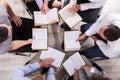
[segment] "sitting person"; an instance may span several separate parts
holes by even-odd
[[[79,70],[74,73],[73,77],[71,77],[68,80],[99,80],[100,79],[100,80],[113,80],[103,75],[101,75],[97,73],[97,69],[94,68],[95,68],[88,65],[82,66],[81,69],[83,69],[83,70]],[[86,72],[88,72],[88,74]],[[84,71],[84,70],[86,70]],[[89,72],[89,71],[91,71]],[[90,73],[91,72],[91,73]],[[88,75],[89,74],[89,75]]]
[[[55,7],[59,9],[60,7],[61,9],[61,2],[57,0],[24,0],[24,2],[30,11],[31,14],[33,14],[33,11],[42,11],[44,14],[48,12],[49,8],[50,8],[50,9]],[[33,8],[33,6],[34,6],[34,7]]]
[[[21,18],[16,15],[15,14],[12,10],[10,6],[3,0],[1,0],[0,3],[0,13],[1,11],[0,16],[0,34],[1,32],[0,37],[0,54],[5,53],[9,51],[16,50],[14,51],[23,52],[34,52],[31,48],[31,44],[33,39],[31,39],[32,37],[32,29],[34,26],[33,20],[25,18]]]
[[[82,57],[84,60],[86,64],[82,66],[81,67],[79,70],[75,70],[75,72],[72,77],[71,75],[68,79],[69,80],[90,80],[88,79],[92,80],[99,80],[100,77],[100,80],[105,80],[103,79],[107,80],[111,80],[111,79],[106,77],[106,74],[102,68],[94,62],[89,61],[86,57],[82,55]],[[97,79],[95,79],[95,78],[96,78]]]
[[[104,5],[106,1],[107,0],[77,0],[77,3],[72,5],[73,6],[70,6],[68,10],[73,13],[78,13],[81,17],[83,22],[90,23],[94,23],[97,19],[99,15],[101,9]],[[65,28],[63,29],[65,30],[68,31],[66,30],[71,30],[68,25],[64,24],[63,25],[62,23],[61,28]]]
[[[81,32],[83,32],[83,33],[77,40],[77,41],[81,41],[87,37],[87,36],[91,36],[95,42],[96,44],[96,45],[92,47],[85,50],[86,51],[79,52],[81,53],[87,57],[89,58],[98,57],[105,57],[112,58],[119,57],[120,55],[120,46],[119,48],[120,42],[120,14],[114,13],[110,13],[112,14],[107,14],[103,16],[102,16],[93,24],[86,24],[81,27]]]
[[[55,7],[59,9],[60,7],[61,9],[61,2],[57,0],[49,0],[51,1],[47,0],[44,0],[44,2],[42,6],[41,5],[40,1],[42,0],[35,0],[39,8],[44,14],[48,12],[49,8],[50,8],[50,9]]]
[[[55,71],[53,67],[51,67],[50,68],[51,64],[51,63],[55,60],[51,58],[47,58],[41,61],[38,61],[31,64],[26,65],[23,67],[16,70],[12,76],[10,80],[56,80],[55,75]],[[49,69],[48,71],[47,78],[47,79],[40,75],[33,76],[32,78],[27,77],[24,75],[26,75],[41,68],[41,67],[50,67]]]

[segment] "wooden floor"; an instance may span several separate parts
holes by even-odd
[[[16,69],[21,67],[36,54],[34,53],[27,53],[32,55],[30,56],[23,56],[17,55],[6,53],[5,54],[1,54],[0,57],[0,80],[10,80],[10,76],[11,76],[14,70],[16,70]],[[120,61],[119,63],[120,59],[118,58],[116,59],[112,59],[95,61],[102,67],[103,67],[103,68],[109,77],[113,79],[114,80],[120,80]],[[49,29],[49,46],[54,47],[55,45],[57,49],[61,49],[61,46],[60,46],[63,40],[63,31],[59,26],[55,25],[52,27],[47,28]],[[18,16],[21,16],[31,18],[26,12],[21,3],[21,0],[5,0],[10,4],[12,8]],[[101,14],[103,14],[108,11],[109,10],[112,12],[120,12],[120,8],[119,6],[120,0],[108,0],[106,4],[104,10],[103,8],[104,12],[104,13]],[[108,9],[109,7],[110,9]]]

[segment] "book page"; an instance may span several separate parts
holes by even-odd
[[[85,62],[79,53],[80,52],[78,52],[74,53],[71,57],[70,55],[70,58],[72,62],[72,64],[73,62],[76,70],[80,69],[81,66],[85,65]]]
[[[75,70],[76,68],[76,70],[80,69],[81,66],[85,65],[85,63],[81,56],[77,51],[76,53],[75,53],[71,56],[63,63],[63,67],[64,67],[70,76],[74,74]]]
[[[33,28],[32,31],[32,36],[35,38],[32,43],[32,49],[38,50],[41,49],[47,49],[47,28]]]
[[[72,76],[73,75],[75,71],[75,67],[70,58],[68,58],[63,64],[63,66],[66,70],[69,75]]]
[[[59,11],[59,13],[62,18],[67,25],[71,28],[75,25],[83,19],[77,14],[79,13],[74,13],[74,14],[67,9],[71,6],[72,6],[72,4],[68,4],[68,5],[64,7],[64,8]]]
[[[81,48],[79,41],[77,43],[76,40],[79,36],[79,31],[65,31],[64,34],[64,41],[65,47],[65,51],[71,51],[80,50],[80,46]]]
[[[61,67],[60,66],[65,56],[65,54],[64,53],[57,50],[53,48],[50,47],[49,46],[47,51],[42,51],[40,57],[40,59],[51,58],[55,59],[55,61],[51,64],[57,67]]]
[[[47,24],[48,22],[47,23],[47,18],[45,14],[41,14],[43,13],[40,11],[34,11],[34,21],[35,25],[43,24]]]
[[[52,10],[51,8],[47,14],[47,23],[48,23],[56,21],[56,22],[60,20],[58,20],[58,15],[57,10],[58,12],[57,8],[53,8]]]

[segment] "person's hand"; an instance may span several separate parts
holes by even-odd
[[[92,66],[85,64],[87,65],[82,66],[81,69],[89,70],[93,67]]]
[[[99,40],[94,36],[91,36],[91,38],[95,41]]]
[[[75,41],[80,41],[84,40],[87,36],[86,34],[81,34],[83,35],[80,35],[78,39]]]
[[[79,9],[80,11],[80,4],[75,4],[71,6],[68,10],[73,13],[76,13]]]
[[[18,26],[16,27],[21,26],[22,22],[22,20],[20,19],[21,18],[15,15],[14,14],[11,18],[11,22],[12,21]]]
[[[44,67],[48,67],[51,66],[51,63],[54,62],[54,59],[50,58],[45,58],[47,59],[44,59],[38,63],[40,63],[40,66]]]
[[[36,37],[32,38],[31,38],[27,40],[27,43],[30,44],[32,43],[35,38]]]
[[[44,4],[42,9],[42,13],[45,14],[49,11],[48,5]]]
[[[33,80],[45,80],[45,78],[44,77],[40,75],[35,75],[37,76],[33,76],[32,79]]]

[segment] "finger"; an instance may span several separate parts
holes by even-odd
[[[15,21],[16,26],[18,27],[18,23]]]

